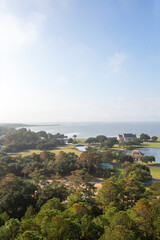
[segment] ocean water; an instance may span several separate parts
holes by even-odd
[[[144,122],[130,122],[123,123],[125,122],[113,123],[100,122],[94,123],[83,122],[79,123],[59,123],[55,122],[57,123],[36,123],[37,126],[33,126],[29,127],[26,128],[36,132],[43,130],[47,132],[48,133],[56,134],[57,133],[62,133],[69,137],[71,137],[76,134],[78,138],[83,138],[94,137],[98,135],[105,135],[109,137],[115,137],[119,134],[126,133],[135,133],[138,137],[141,133],[145,133],[150,135],[151,136],[160,136],[160,122],[148,122],[150,123]]]

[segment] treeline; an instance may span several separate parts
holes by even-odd
[[[66,240],[70,239],[75,240],[149,240],[160,240],[160,201],[159,197],[160,193],[160,182],[156,182],[146,190],[145,185],[137,179],[142,169],[137,172],[128,171],[128,166],[122,175],[110,177],[102,184],[102,187],[96,195],[96,189],[90,182],[90,175],[81,170],[72,172],[71,178],[72,182],[65,186],[60,183],[54,182],[50,184],[44,184],[42,188],[37,184],[22,180],[22,179],[11,174],[7,175],[0,183],[0,240],[7,240],[13,239],[18,240],[54,240],[52,239]]]
[[[69,176],[73,171],[78,170],[82,170],[87,173],[93,176],[98,177],[102,177],[107,178],[112,176],[116,174],[115,169],[105,168],[102,167],[102,163],[110,163],[114,164],[115,161],[120,164],[123,164],[124,166],[128,166],[129,172],[136,172],[140,171],[141,175],[141,179],[146,180],[151,180],[150,170],[144,165],[138,164],[132,165],[133,161],[132,156],[126,154],[120,151],[116,153],[111,151],[99,152],[84,152],[78,157],[74,152],[67,153],[62,151],[56,155],[51,152],[44,151],[39,154],[34,153],[31,155],[23,157],[20,155],[16,157],[12,157],[4,153],[0,153],[0,176],[2,179],[6,175],[10,173],[20,177],[33,179],[36,182],[42,181],[53,176],[54,175],[63,177],[65,176]]]
[[[18,130],[16,130],[13,132],[8,132],[1,141],[5,147],[5,151],[8,152],[16,152],[25,150],[29,149],[33,149],[48,150],[52,149],[57,146],[65,144],[65,141],[63,140],[65,136],[62,134],[56,133],[58,134],[52,135],[54,134],[48,133],[48,134],[44,131],[37,132],[37,133],[30,130],[27,130],[26,128],[22,128]]]
[[[116,137],[107,137],[104,135],[99,135],[96,137],[91,137],[86,140],[85,143],[93,145],[98,146],[103,149],[105,149],[112,148],[115,144],[119,144],[120,147],[124,147],[128,149],[131,149],[136,146],[140,146],[142,142],[149,141],[156,142],[158,139],[158,137],[156,136],[151,137],[147,134],[142,133],[139,138],[133,140],[127,141],[123,141],[119,142]]]
[[[0,126],[0,137],[5,135],[10,132],[14,132],[15,130],[15,128],[10,128],[2,126]]]
[[[113,144],[117,144],[120,142],[118,142],[116,137],[107,137],[103,135],[99,135],[96,137],[92,137],[88,138],[85,142],[89,144],[100,144],[101,147],[110,148],[111,148],[115,145]]]
[[[7,173],[12,173],[17,176],[20,176],[25,178],[42,179],[49,178],[53,175],[60,175],[61,177],[70,175],[72,171],[78,170],[82,169],[92,175],[99,176],[105,176],[106,174],[110,174],[115,170],[109,170],[101,168],[101,163],[106,162],[111,162],[115,156],[110,152],[99,153],[93,152],[86,152],[82,153],[79,158],[75,153],[70,152],[70,153],[61,152],[57,155],[50,152],[45,151],[38,154],[33,153],[32,155],[23,157],[20,155],[17,157],[12,157],[4,153],[0,153],[0,177],[4,177]]]

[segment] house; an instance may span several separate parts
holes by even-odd
[[[120,134],[118,135],[117,140],[121,142],[124,141],[133,141],[137,139],[136,134],[128,133],[123,133],[122,135]]]
[[[136,161],[142,161],[143,155],[139,150],[134,150],[129,154],[132,156],[135,162]]]
[[[117,138],[117,140],[121,142],[122,141],[124,141],[123,135],[119,134]]]

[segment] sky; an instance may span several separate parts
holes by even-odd
[[[160,121],[160,14],[160,0],[22,0],[0,0],[0,122],[25,122],[93,122]]]

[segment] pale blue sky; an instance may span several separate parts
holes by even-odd
[[[72,121],[160,121],[160,37],[160,0],[155,0],[0,0],[0,100],[1,104],[0,111],[0,122],[37,122]]]

